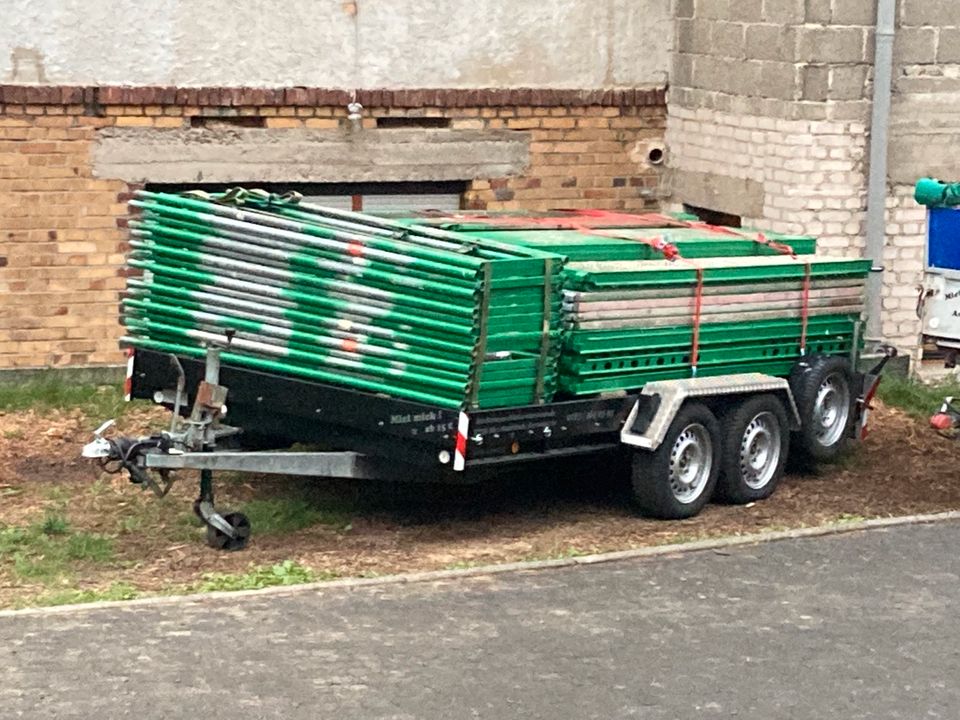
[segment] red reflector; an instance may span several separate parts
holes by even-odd
[[[930,419],[930,426],[939,430],[946,430],[954,427],[954,422],[953,417],[945,413],[940,413],[933,415]]]
[[[126,352],[127,356],[127,361],[126,376],[124,382],[124,397],[125,401],[131,401],[134,364],[134,348],[128,348]]]

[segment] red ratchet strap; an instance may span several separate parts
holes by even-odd
[[[704,269],[698,264],[688,259],[677,256],[680,260],[693,268],[696,273],[696,281],[694,302],[693,325],[693,330],[690,361],[691,365],[691,377],[697,377],[700,347],[700,341],[702,318],[704,279]]]
[[[809,305],[811,285],[811,264],[808,259],[804,264],[804,277],[802,293],[802,322],[800,348],[800,355],[805,357],[808,330],[809,312]]]
[[[423,217],[447,220],[452,224],[477,222],[496,228],[518,228],[535,227],[543,229],[570,230],[581,230],[586,228],[591,231],[606,227],[615,227],[619,225],[633,229],[650,228],[679,228],[689,226],[685,221],[679,221],[659,213],[645,213],[637,215],[598,210],[578,210],[558,208],[556,212],[568,213],[558,216],[530,216],[486,215],[466,213],[458,213],[450,214],[427,211],[422,212]]]
[[[702,267],[693,263],[689,263],[694,266],[697,276],[697,281],[695,291],[695,298],[693,324],[693,331],[691,351],[691,374],[694,379],[697,375],[699,357],[703,291],[704,281],[704,272]]]
[[[762,232],[758,233],[756,239],[727,227],[714,225],[703,222],[691,222],[689,227],[697,229],[703,229],[720,234],[727,235],[749,240],[769,248],[780,253],[796,257],[796,253],[790,245],[770,240]]]
[[[699,357],[704,277],[704,270],[696,263],[682,257],[678,248],[666,240],[664,236],[659,236],[651,238],[638,238],[626,236],[610,231],[599,230],[595,228],[575,227],[576,231],[594,235],[637,242],[647,245],[663,255],[666,260],[671,262],[679,260],[695,268],[697,280],[695,288],[695,292],[692,345],[691,350],[691,368],[692,376],[696,377]]]
[[[640,238],[628,236],[612,231],[607,231],[594,228],[578,226],[573,226],[572,229],[585,234],[635,242],[646,245],[663,255],[666,260],[673,261],[681,257],[679,250],[676,246],[668,242],[664,236],[659,236],[647,238]]]
[[[789,255],[794,258],[798,257],[795,251],[790,245],[770,240],[762,233],[758,233],[757,238],[753,241],[759,244],[765,246],[782,254]]]

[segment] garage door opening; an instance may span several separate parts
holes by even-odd
[[[146,189],[157,192],[180,192],[188,190],[202,190],[208,192],[221,192],[233,187],[259,188],[272,193],[282,194],[293,191],[302,194],[304,201],[338,209],[358,211],[380,214],[433,210],[444,212],[455,212],[461,209],[462,197],[467,185],[466,181],[370,183],[265,183],[253,180],[226,184],[147,184]]]

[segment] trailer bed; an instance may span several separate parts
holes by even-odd
[[[422,469],[429,480],[466,481],[480,479],[480,468],[499,464],[611,450],[619,447],[621,426],[633,407],[647,397],[633,393],[503,409],[477,410],[465,412],[359,391],[344,387],[291,378],[223,364],[220,371],[221,383],[229,388],[227,423],[245,430],[238,441],[248,448],[286,447],[295,443],[354,451]],[[178,374],[168,354],[139,349],[132,355],[130,394],[132,398],[156,400],[166,394],[162,404],[172,407],[171,390],[177,386]],[[190,393],[204,377],[204,362],[179,356]],[[463,465],[457,466],[458,447]],[[186,408],[196,399],[190,394]]]

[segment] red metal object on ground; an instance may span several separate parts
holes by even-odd
[[[946,413],[937,413],[930,418],[930,424],[934,429],[941,430],[948,430],[954,427],[954,420],[952,416]]]

